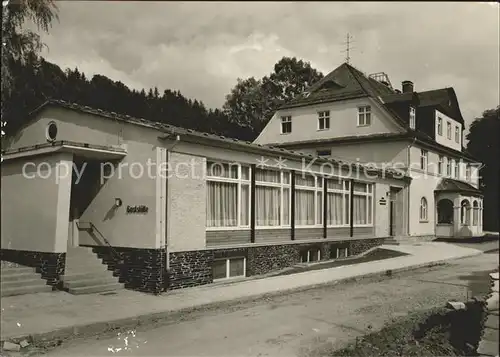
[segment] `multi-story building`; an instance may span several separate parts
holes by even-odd
[[[482,234],[482,196],[478,186],[479,163],[465,151],[463,144],[464,122],[454,88],[447,88],[417,92],[412,81],[403,81],[401,90],[394,89],[384,72],[368,76],[349,64],[344,63],[277,111],[255,141],[255,143],[301,151],[317,156],[336,157],[384,168],[392,167],[408,174],[413,179],[407,188],[391,187],[391,234],[399,236],[472,236]]]

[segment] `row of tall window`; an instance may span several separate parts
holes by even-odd
[[[207,181],[206,224],[209,229],[228,228],[250,228],[251,199],[250,167],[237,164],[227,164],[207,162]],[[326,218],[328,227],[350,226],[350,181],[339,178],[327,178],[296,172],[295,177],[295,227],[311,227],[323,225],[325,194],[323,186],[326,182]],[[255,169],[255,228],[291,227],[291,172],[265,169]],[[373,184],[355,182],[353,188],[353,225],[358,226],[373,225]]]
[[[439,155],[437,170],[437,174],[458,179],[460,179],[460,162],[458,162],[454,159],[449,158]],[[421,149],[420,162],[420,168],[425,171],[428,171],[429,164],[428,159],[429,154],[427,150]],[[471,181],[471,167],[469,164],[465,164],[465,181]]]
[[[438,117],[437,132],[439,136],[443,136],[443,119],[440,117]],[[448,140],[452,140],[452,123],[448,121],[446,121],[447,130],[447,134],[446,135]],[[455,125],[455,131],[454,138],[456,143],[460,143],[460,127],[457,125]]]

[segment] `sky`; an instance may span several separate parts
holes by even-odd
[[[157,86],[161,93],[164,89],[179,90],[184,96],[203,101],[207,107],[220,107],[238,78],[261,77],[270,73],[275,63],[284,56],[293,56],[306,61],[326,75],[344,62],[347,32],[353,37],[351,64],[368,74],[382,71],[387,73],[393,86],[400,89],[402,80],[413,80],[416,91],[452,87],[456,90],[463,116],[468,124],[485,110],[499,106],[499,4],[478,2],[204,2],[58,1],[59,21],[54,22],[49,34],[41,37],[48,47],[41,55],[65,69],[77,67],[87,75],[101,74],[137,89]]]

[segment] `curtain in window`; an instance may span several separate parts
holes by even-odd
[[[280,216],[281,196],[281,188],[277,187],[256,186],[255,196],[256,202],[255,212],[256,216],[256,226],[279,226],[281,222]]]
[[[207,227],[228,227],[237,225],[237,216],[238,212],[237,208],[238,200],[238,185],[234,183],[207,181],[207,205],[206,209]]]
[[[353,208],[354,213],[353,214],[354,224],[367,224],[367,197],[365,196],[360,196],[354,195],[353,202]]]
[[[244,226],[249,225],[249,213],[250,191],[250,186],[248,185],[242,185],[241,188],[241,210],[240,225]]]
[[[314,199],[315,195],[315,191],[298,190],[297,188],[295,198],[295,216],[297,225],[315,225],[315,204]]]
[[[329,192],[327,196],[327,225],[342,225],[343,217],[343,193],[335,193]]]

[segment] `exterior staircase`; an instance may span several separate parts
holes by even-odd
[[[46,280],[42,278],[40,274],[36,272],[34,268],[22,266],[9,266],[7,262],[2,262],[2,266],[0,274],[1,287],[0,288],[0,296],[3,297],[44,292],[48,292],[52,291],[52,286],[48,285]]]
[[[401,243],[394,237],[389,237],[384,240],[384,244],[389,245],[398,245]]]
[[[124,284],[120,283],[118,277],[113,276],[113,272],[108,270],[107,265],[103,264],[96,254],[92,252],[91,248],[81,247],[68,247],[66,258],[66,263],[64,276],[62,276],[63,284],[63,289],[70,293],[75,295],[107,292],[122,289],[124,288]]]

